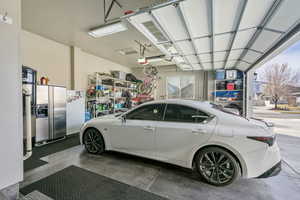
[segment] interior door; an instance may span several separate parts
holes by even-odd
[[[155,126],[156,122],[162,119],[163,109],[163,104],[151,104],[142,106],[128,113],[124,116],[124,120],[121,120],[114,125],[109,133],[112,146],[114,150],[124,151],[138,155],[150,157],[155,157],[155,138],[156,130]]]
[[[186,106],[174,104],[168,104],[166,110],[164,120],[156,124],[156,134],[157,154],[160,159],[169,162],[180,162],[184,164],[193,148],[198,146],[206,142],[210,137],[215,127],[216,123],[215,119],[205,113],[193,108]]]

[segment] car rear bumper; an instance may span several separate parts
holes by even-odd
[[[258,177],[256,178],[266,178],[278,175],[280,173],[281,169],[281,161],[279,162],[271,168]]]

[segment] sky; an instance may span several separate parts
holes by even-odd
[[[261,68],[257,69],[257,73],[260,74],[264,69],[264,68],[276,63],[280,64],[284,64],[287,63],[292,69],[292,70],[300,72],[300,41],[298,41],[298,42],[291,46],[287,49],[269,61],[262,66]]]

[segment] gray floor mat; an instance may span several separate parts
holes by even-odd
[[[123,183],[117,181],[97,174],[75,166],[70,166],[54,174],[49,176],[21,189],[21,193],[25,195],[30,193],[36,190],[56,200],[124,200],[166,200],[166,198],[157,195]]]

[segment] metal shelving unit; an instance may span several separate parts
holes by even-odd
[[[224,106],[228,105],[233,103],[236,104],[242,108],[243,108],[243,104],[244,82],[243,77],[238,77],[235,79],[229,79],[215,80],[214,83],[214,101],[216,104],[220,104]],[[240,86],[241,88],[228,89],[226,88],[228,82],[238,82],[236,81],[240,81]],[[221,83],[219,82],[224,82],[225,89],[218,89],[217,84]]]
[[[89,88],[95,87],[95,97],[87,98],[87,108],[92,114],[93,118],[97,117],[101,115],[112,114],[117,112],[127,110],[121,106],[125,101],[126,97],[122,97],[122,92],[127,89],[131,94],[132,98],[136,97],[137,94],[136,83],[129,81],[118,79],[108,75],[104,75],[97,72],[92,75],[88,75],[88,82]],[[108,84],[109,81],[112,84]]]

